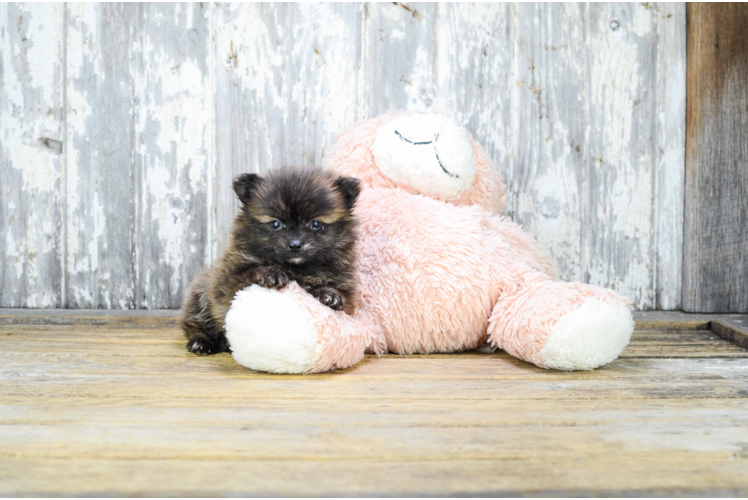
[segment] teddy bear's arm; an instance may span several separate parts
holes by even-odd
[[[231,346],[232,355],[242,365],[256,370],[277,373],[315,373],[353,366],[363,358],[366,351],[377,353],[386,352],[386,343],[382,329],[361,310],[353,316],[327,308],[294,282],[280,292],[253,286],[238,292],[226,317],[226,334]]]

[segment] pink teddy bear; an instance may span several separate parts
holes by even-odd
[[[360,221],[359,242],[360,304],[355,316],[328,309],[294,283],[279,292],[254,285],[237,293],[226,318],[226,333],[236,362],[251,369],[276,373],[314,373],[354,366],[367,352],[407,354],[420,353],[449,353],[473,349],[485,343],[540,367],[563,370],[590,370],[615,360],[628,343],[634,326],[627,299],[608,289],[581,283],[555,281],[552,261],[535,240],[518,225],[498,215],[505,202],[504,187],[485,151],[454,121],[439,115],[397,112],[366,121],[339,137],[324,166],[342,175],[360,178],[362,189],[354,210]]]

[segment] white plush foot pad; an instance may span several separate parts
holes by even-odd
[[[318,335],[309,314],[295,303],[290,295],[254,285],[237,293],[226,316],[226,335],[231,347],[233,357],[239,364],[254,370],[273,373],[304,373],[313,368],[320,356],[318,346]]]
[[[612,304],[598,299],[589,299],[579,307],[562,316],[553,327],[544,347],[540,352],[540,357],[547,368],[562,370],[591,370],[615,360],[629,343],[634,327],[634,323],[629,307],[622,303]]]

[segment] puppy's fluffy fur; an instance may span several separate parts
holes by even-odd
[[[356,304],[355,242],[356,222],[351,210],[359,193],[359,180],[340,176],[318,169],[285,168],[273,171],[264,177],[254,174],[243,174],[235,179],[233,187],[241,203],[241,209],[233,224],[229,246],[215,266],[195,278],[182,310],[181,325],[188,340],[187,349],[196,354],[213,354],[230,350],[224,332],[224,321],[231,302],[238,291],[254,284],[269,288],[281,289],[292,279],[328,307],[352,313]]]

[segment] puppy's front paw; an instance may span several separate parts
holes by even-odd
[[[210,343],[204,341],[198,340],[190,340],[187,345],[188,350],[194,354],[199,355],[209,355],[214,353],[215,351]]]
[[[282,269],[274,267],[261,269],[257,278],[257,284],[265,288],[274,289],[281,289],[286,287],[289,281],[288,276]]]
[[[344,309],[345,301],[342,295],[336,290],[332,288],[324,287],[325,288],[320,288],[313,291],[313,295],[323,304],[334,310],[340,310]]]

